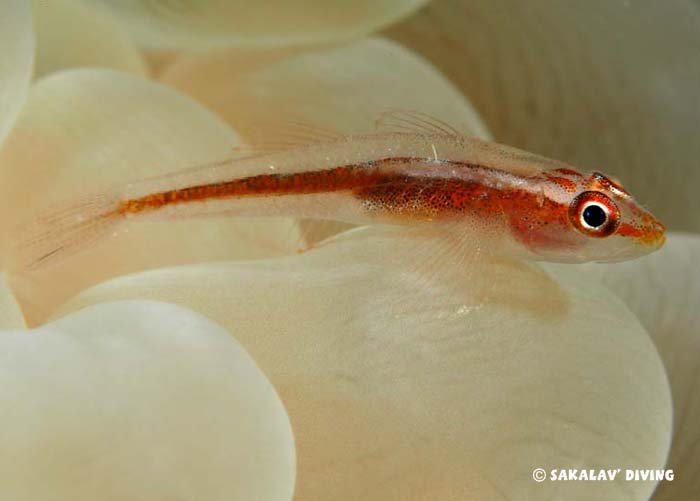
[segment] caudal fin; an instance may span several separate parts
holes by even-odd
[[[71,255],[79,252],[94,242],[114,232],[123,217],[119,210],[121,201],[116,193],[106,193],[85,197],[51,208],[31,221],[17,227],[11,239],[9,254],[9,267],[15,271],[35,270],[53,265]]]

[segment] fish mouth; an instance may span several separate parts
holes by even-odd
[[[639,225],[624,223],[618,227],[617,234],[621,236],[630,238],[643,245],[651,250],[655,250],[663,246],[666,240],[665,232],[666,228],[662,223],[651,216],[649,216]]]
[[[614,263],[639,258],[659,250],[664,244],[666,240],[666,229],[664,225],[656,219],[651,218],[642,225],[622,224],[618,230],[618,235],[628,238],[628,244],[618,249],[603,259],[597,260],[597,262],[610,263]]]
[[[659,221],[651,217],[651,221],[647,221],[644,229],[648,239],[646,243],[655,249],[659,249],[665,244],[666,238],[666,229],[664,225]]]
[[[662,233],[657,239],[655,244],[655,248],[659,249],[660,248],[664,245],[666,241],[666,237],[664,233]]]

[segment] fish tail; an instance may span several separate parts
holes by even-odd
[[[107,192],[83,197],[50,208],[38,216],[32,221],[16,228],[14,238],[10,238],[9,268],[17,271],[34,270],[50,266],[61,261],[70,256],[81,251],[91,244],[115,232],[118,225],[124,220],[120,192]]]

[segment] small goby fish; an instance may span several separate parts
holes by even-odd
[[[664,241],[664,226],[638,204],[618,182],[597,172],[584,174],[563,163],[503,145],[461,135],[443,128],[332,138],[275,152],[261,153],[134,183],[119,189],[77,200],[38,219],[21,247],[25,268],[36,268],[82,248],[100,237],[114,233],[119,225],[129,220],[168,219],[207,215],[216,216],[280,216],[334,220],[360,224],[423,224],[438,231],[448,229],[480,243],[481,248],[537,260],[577,263],[589,261],[610,262],[636,258],[660,248]]]

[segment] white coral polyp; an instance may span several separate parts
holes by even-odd
[[[295,471],[294,445],[287,414],[274,389],[243,348],[223,328],[184,308],[155,302],[120,302],[87,309],[32,331],[5,331],[0,333],[0,407],[4,421],[0,430],[0,499],[21,501],[168,500],[204,499],[211,501],[292,499]]]

